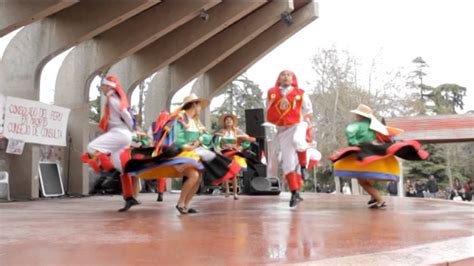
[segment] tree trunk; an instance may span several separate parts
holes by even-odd
[[[336,144],[337,142],[337,134],[336,123],[337,109],[339,97],[339,90],[337,86],[336,85],[335,91],[336,89],[336,94],[335,99],[333,111],[332,125],[332,129],[333,143]]]
[[[450,148],[449,146],[445,146],[446,156],[446,163],[447,173],[449,180],[449,185],[451,192],[453,189],[453,180],[451,168]]]

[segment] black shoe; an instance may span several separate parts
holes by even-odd
[[[299,201],[303,201],[304,200],[298,192],[297,191],[296,196],[297,200]]]
[[[369,208],[373,209],[377,209],[386,207],[386,205],[387,207],[386,202],[384,202],[380,204],[376,202],[375,203],[375,204],[369,206]]]
[[[189,213],[194,213],[192,214],[196,213],[200,213],[199,212],[198,210],[193,208],[189,208],[187,211]]]
[[[372,205],[377,202],[376,201],[376,200],[372,198],[367,202],[368,205]]]
[[[158,193],[157,201],[160,202],[164,201],[163,200],[163,193]]]
[[[181,206],[176,205],[176,209],[181,213],[179,214],[188,214],[188,210],[184,207],[179,207]]]
[[[118,210],[118,212],[124,212],[128,210],[133,206],[135,205],[139,205],[141,203],[137,201],[137,200],[132,197],[125,199],[125,203],[124,207]]]
[[[289,206],[292,207],[296,206],[297,204],[300,200],[298,200],[298,194],[296,193],[292,193],[292,195],[290,201]]]

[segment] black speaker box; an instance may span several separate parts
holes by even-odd
[[[246,109],[245,111],[246,129],[246,133],[251,136],[259,138],[264,138],[265,136],[265,128],[261,125],[265,122],[264,113],[263,109],[259,108],[261,109]]]
[[[250,195],[279,195],[281,191],[280,181],[278,177],[266,177],[266,165],[261,164],[259,165],[255,165],[256,171],[249,167],[245,173],[244,171],[243,180],[243,193]]]

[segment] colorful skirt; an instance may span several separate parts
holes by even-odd
[[[387,157],[370,163],[362,164],[358,161],[356,153],[351,155],[347,156],[342,159],[337,161],[333,164],[335,173],[334,172],[335,176],[343,177],[360,178],[384,181],[398,181],[400,177],[400,169],[399,164],[397,160],[394,156]]]
[[[416,141],[405,141],[403,142],[378,144],[365,143],[360,145],[338,150],[338,152],[329,158],[333,163],[336,176],[368,179],[386,181],[398,181],[400,176],[400,169],[399,164],[395,156],[409,160],[422,160],[427,158],[429,154],[420,148],[420,144]]]
[[[195,169],[201,172],[206,171],[204,178],[204,185],[216,185],[231,178],[239,172],[240,166],[231,160],[223,156],[215,154],[212,160],[208,161],[202,161],[199,155],[194,151],[180,151],[178,154],[176,150],[169,152],[166,151],[159,155],[154,157],[140,158],[133,154],[131,159],[126,162],[124,169],[125,173],[128,173],[142,179],[155,179],[158,177],[183,177],[183,173],[190,168]]]
[[[225,157],[226,157],[237,163],[240,167],[240,171],[247,171],[247,161],[244,154],[243,155],[240,151],[230,150],[225,150],[222,152]]]

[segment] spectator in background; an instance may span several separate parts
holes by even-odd
[[[464,197],[466,201],[472,201],[472,178],[469,178],[467,182],[465,183],[464,188],[465,197]]]
[[[463,195],[464,190],[460,181],[459,178],[456,177],[454,180],[453,188],[450,194],[450,199],[453,200],[464,200],[464,193]]]
[[[329,184],[325,184],[324,187],[324,192],[327,193],[331,193],[332,191],[332,190]]]
[[[316,192],[318,193],[322,192],[321,184],[318,182],[316,185]]]
[[[406,196],[409,197],[416,197],[416,191],[413,185],[409,185],[407,192],[406,191]]]
[[[430,175],[427,184],[426,184],[428,192],[429,192],[428,196],[431,198],[436,198],[436,195],[439,190],[437,182],[435,178],[434,179],[434,175]]]
[[[387,190],[391,197],[392,196],[397,196],[398,194],[398,182],[392,181],[387,185]]]
[[[422,180],[417,180],[415,184],[416,197],[423,198],[424,198],[424,196],[423,192],[425,189],[425,185],[420,181]]]
[[[412,185],[410,180],[408,179],[407,179],[404,186],[405,196],[409,197],[408,196],[408,195],[410,188]]]

